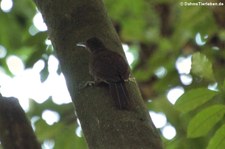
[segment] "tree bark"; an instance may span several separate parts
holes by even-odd
[[[48,27],[49,38],[51,39],[53,46],[56,51],[61,67],[61,69],[66,79],[67,85],[69,91],[76,109],[76,113],[79,119],[87,142],[90,149],[162,149],[161,141],[157,131],[151,120],[148,112],[145,107],[137,86],[136,83],[130,82],[126,83],[131,99],[134,103],[135,106],[130,110],[119,110],[115,105],[107,87],[105,86],[95,86],[83,88],[84,89],[79,88],[84,82],[93,80],[88,71],[89,52],[84,48],[75,46],[77,43],[85,41],[90,38],[95,36],[102,40],[109,49],[121,53],[125,58],[120,41],[114,29],[101,0],[67,0],[63,1],[59,0],[34,0],[42,14],[45,21]]]
[[[0,137],[1,143],[4,149],[41,149],[41,147],[37,140],[35,135],[29,122],[26,117],[25,113],[22,108],[21,108],[17,99],[13,98],[6,98],[1,96],[1,93],[0,95]]]

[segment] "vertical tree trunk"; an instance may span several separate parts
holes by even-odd
[[[47,25],[49,36],[56,51],[61,67],[63,73],[66,79],[68,88],[74,104],[75,104],[76,112],[80,121],[86,139],[90,149],[141,149],[162,149],[162,146],[160,138],[151,120],[148,112],[144,105],[136,84],[131,82],[126,83],[131,99],[135,105],[132,110],[120,110],[115,107],[113,100],[106,86],[99,86],[87,87],[83,89],[79,88],[84,82],[89,81],[94,79],[88,73],[89,52],[85,48],[77,47],[76,43],[85,41],[89,38],[94,36],[100,38],[108,48],[124,55],[120,41],[114,30],[111,22],[108,16],[101,0],[34,0],[42,14]]]

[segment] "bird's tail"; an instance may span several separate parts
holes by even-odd
[[[130,104],[131,105],[130,101],[131,102],[129,99],[129,95],[127,89],[125,85],[125,84],[124,80],[123,82],[113,83],[111,83],[109,87],[110,87],[110,91],[113,98],[117,107],[120,109],[129,109]]]

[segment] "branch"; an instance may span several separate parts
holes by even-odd
[[[0,94],[0,139],[4,149],[41,149],[41,147],[37,140],[35,135],[29,122],[26,117],[26,116],[24,112],[20,106],[18,100],[14,98],[8,98],[2,97]]]
[[[111,50],[121,53],[125,58],[120,41],[114,29],[101,0],[68,0],[63,2],[60,0],[34,0],[39,8],[48,27],[49,36],[56,51],[61,67],[62,71],[65,76],[68,88],[71,96],[86,139],[89,146],[89,148],[96,149],[117,148],[128,149],[132,148],[153,149],[161,149],[162,147],[160,138],[151,120],[148,112],[144,105],[143,100],[140,95],[139,90],[136,83],[126,83],[126,86],[130,94],[131,100],[135,103],[135,107],[131,110],[118,110],[115,106],[107,87],[101,86],[88,87],[84,89],[79,89],[80,84],[93,79],[88,72],[89,53],[85,48],[77,47],[76,43],[85,41],[91,37],[97,37],[103,41]]]

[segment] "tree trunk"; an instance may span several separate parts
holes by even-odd
[[[120,53],[124,55],[120,41],[114,29],[101,0],[67,0],[63,1],[59,0],[34,0],[39,8],[48,27],[48,32],[61,66],[61,69],[66,79],[67,85],[74,104],[76,109],[76,113],[79,119],[87,142],[90,149],[158,149],[162,149],[161,141],[157,131],[151,120],[148,112],[144,105],[136,83],[130,82],[126,83],[129,94],[135,106],[130,110],[119,110],[115,105],[108,89],[106,86],[95,86],[83,88],[84,89],[78,88],[85,82],[93,79],[88,72],[89,53],[85,48],[76,46],[77,43],[85,41],[90,38],[95,36],[102,40],[109,49]]]

